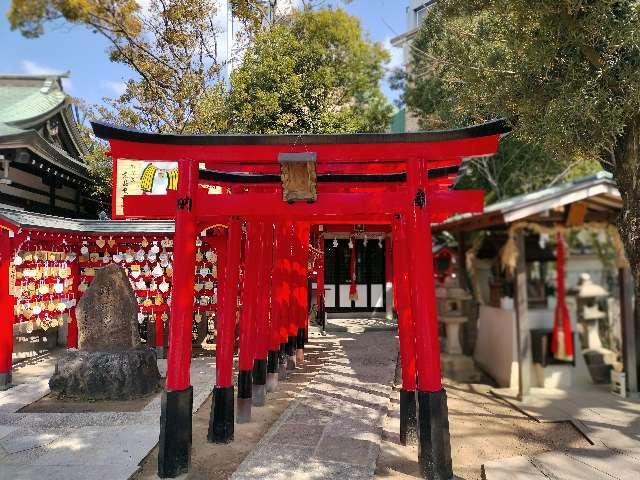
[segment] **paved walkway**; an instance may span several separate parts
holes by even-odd
[[[294,400],[233,475],[232,480],[280,480],[345,479],[360,480],[373,478],[376,462],[380,447],[383,420],[386,415],[396,366],[397,340],[392,332],[368,331],[363,333],[342,333],[330,334],[313,341],[329,343],[327,353],[320,359],[324,365],[298,398]]]
[[[376,317],[358,318],[328,318],[326,321],[326,331],[333,332],[362,333],[366,331],[397,331],[397,321],[388,319],[382,316],[374,316]]]
[[[621,479],[640,478],[640,401],[621,398],[598,386],[594,386],[588,389],[567,391],[533,388],[529,397],[523,402],[516,400],[516,392],[508,389],[497,389],[492,392],[503,398],[530,417],[542,422],[571,421],[594,445],[585,449],[569,449],[563,452],[554,452],[528,457],[518,457],[488,463],[484,465],[486,480],[498,480],[516,478],[536,480],[549,479]]]
[[[160,399],[158,395],[139,412],[65,413],[16,413],[19,409],[48,394],[48,379],[53,371],[53,361],[44,357],[43,362],[26,364],[16,369],[15,379],[29,379],[29,383],[22,383],[0,394],[0,480],[30,480],[44,478],[51,480],[126,480],[139,469],[139,464],[156,445],[159,435]],[[194,412],[200,407],[212,390],[215,377],[214,358],[199,358],[192,361],[191,373],[194,390]],[[158,360],[159,368],[163,377],[166,370],[166,360]]]

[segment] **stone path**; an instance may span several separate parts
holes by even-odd
[[[547,479],[622,479],[640,478],[640,401],[621,398],[612,394],[602,387],[594,386],[588,389],[567,391],[534,388],[525,402],[517,401],[515,392],[508,389],[496,389],[492,392],[501,397],[529,416],[541,422],[571,421],[594,445],[585,449],[570,449],[564,452],[555,452],[527,457],[517,457],[488,463],[484,465],[486,480],[498,480],[516,478],[536,480]]]
[[[63,413],[16,413],[19,409],[49,393],[47,381],[54,368],[43,368],[41,364],[32,364],[17,368],[17,378],[29,378],[32,382],[20,384],[0,395],[0,480],[29,480],[43,478],[51,480],[126,480],[139,469],[138,465],[156,445],[159,435],[160,395],[149,402],[141,412]],[[192,361],[191,376],[194,389],[194,412],[200,407],[212,390],[215,377],[214,358],[199,358]],[[158,365],[162,375],[166,372],[166,360],[159,360]],[[32,375],[25,374],[24,369],[31,369]]]
[[[313,341],[328,343],[327,353],[320,359],[324,365],[296,400],[291,402],[287,409],[232,476],[233,480],[263,479],[272,480],[352,479],[357,480],[373,478],[377,458],[379,453],[383,421],[386,415],[396,366],[397,340],[392,332],[369,331],[355,334],[339,333],[331,334]]]
[[[337,332],[360,333],[367,331],[397,331],[397,322],[381,316],[375,316],[377,317],[361,318],[328,318],[326,321],[326,330],[330,332]]]

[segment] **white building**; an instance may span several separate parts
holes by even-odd
[[[392,39],[391,44],[395,47],[403,48],[403,62],[407,69],[411,67],[411,47],[412,43],[421,23],[429,9],[436,3],[436,0],[409,0],[409,4],[406,8],[406,31],[402,34]],[[405,118],[395,118],[394,125],[396,130],[409,132],[420,130],[416,118],[404,109],[402,109],[396,114]]]

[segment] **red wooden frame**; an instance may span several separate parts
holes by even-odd
[[[94,131],[98,137],[109,140],[112,158],[145,161],[179,162],[178,191],[164,195],[126,196],[122,199],[124,218],[176,218],[174,264],[184,266],[174,272],[183,282],[182,288],[176,289],[172,301],[167,381],[166,390],[188,390],[191,340],[186,331],[186,319],[190,314],[192,298],[193,245],[197,228],[216,223],[229,224],[227,248],[219,257],[219,274],[222,290],[218,321],[217,388],[231,388],[233,344],[237,306],[242,221],[246,221],[249,239],[256,245],[255,230],[260,223],[275,224],[270,332],[267,340],[272,351],[287,347],[290,356],[292,343],[306,330],[307,266],[310,227],[319,224],[361,224],[393,226],[393,242],[403,250],[395,258],[393,272],[398,284],[405,291],[397,298],[405,389],[434,394],[442,389],[430,222],[439,222],[454,214],[482,211],[483,192],[451,190],[465,158],[495,154],[501,135],[510,130],[502,120],[464,129],[406,134],[326,135],[282,135],[250,136],[236,135],[190,136],[151,134],[94,123]],[[279,160],[282,154],[314,154],[317,176],[317,199],[309,203],[288,203],[283,200]],[[254,283],[265,263],[262,258],[249,259],[246,251],[245,272],[252,278],[243,296],[255,312],[264,312]],[[241,368],[250,368],[256,351],[255,332],[257,322],[248,318],[241,325]],[[259,352],[264,357],[264,345]]]

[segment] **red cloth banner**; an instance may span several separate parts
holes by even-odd
[[[351,237],[350,240],[351,249],[350,266],[350,278],[351,282],[350,286],[349,295],[350,301],[354,302],[358,300],[358,295],[356,281],[356,258],[357,256],[356,241],[354,237]]]
[[[556,232],[557,245],[556,260],[557,285],[556,292],[556,305],[554,319],[554,325],[552,334],[551,351],[556,359],[571,361],[574,355],[573,348],[573,337],[570,317],[566,302],[565,273],[565,259],[564,240],[561,232]]]

